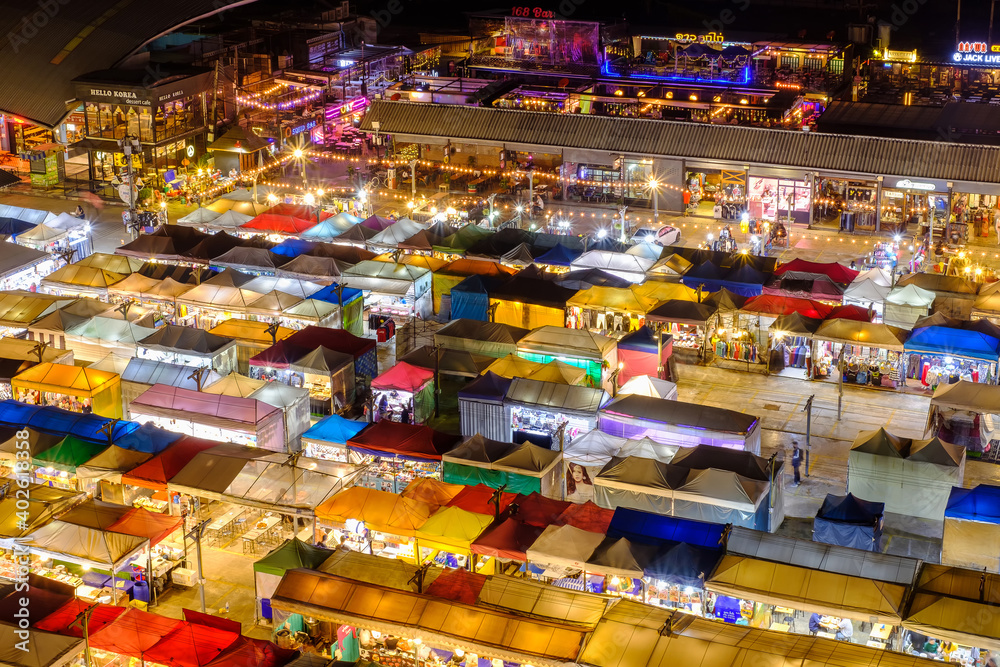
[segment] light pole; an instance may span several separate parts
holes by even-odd
[[[304,185],[306,182],[306,169],[304,155],[302,149],[296,148],[293,152],[293,156],[297,161],[301,161],[300,167],[303,183]]]
[[[416,199],[416,174],[415,170],[418,160],[412,159],[409,164],[411,171],[411,198],[414,202]]]
[[[648,183],[649,188],[651,191],[653,207],[653,223],[658,225],[658,192],[659,182],[653,177],[651,177]]]
[[[620,230],[620,241],[623,243],[627,243],[626,225],[626,212],[628,207],[624,205],[620,207],[619,212],[621,229]]]
[[[130,230],[135,227],[136,219],[136,195],[138,191],[134,177],[132,156],[141,154],[140,144],[138,138],[133,135],[127,135],[117,141],[124,154],[126,163],[128,182],[127,186],[129,194],[129,222]]]

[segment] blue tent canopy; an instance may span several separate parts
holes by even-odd
[[[1000,524],[1000,486],[994,486],[981,484],[971,490],[958,487],[953,487],[945,512],[945,518],[970,520],[996,524]]]
[[[725,273],[717,266],[710,261],[706,261],[690,269],[685,275],[685,277],[696,278],[703,280],[721,280]]]
[[[469,383],[459,390],[458,394],[459,398],[486,400],[498,401],[499,402],[503,400],[512,383],[511,379],[504,378],[490,371],[486,371],[483,375]]]
[[[16,237],[16,236],[34,228],[37,225],[19,219],[7,217],[0,217],[0,234]]]
[[[106,443],[108,439],[107,435],[99,430],[106,424],[115,420],[95,415],[72,412],[54,407],[29,405],[12,400],[0,401],[0,425],[18,428],[25,426],[44,432],[62,435],[72,435],[82,439],[95,442]],[[140,427],[137,422],[121,420],[117,422],[111,435],[113,442]]]
[[[714,569],[722,555],[721,549],[691,545],[684,542],[663,542],[656,546],[655,556],[643,565],[643,571],[646,576],[682,586],[702,587],[704,579],[708,577]]]
[[[534,259],[536,263],[558,266],[570,266],[582,253],[578,251],[570,249],[558,242],[554,247]]]
[[[696,546],[714,548],[720,545],[725,526],[721,524],[716,524],[656,514],[628,508],[618,507],[615,511],[607,532],[608,537],[623,537],[635,542],[657,545],[665,541],[684,542]]]
[[[370,424],[365,422],[350,420],[337,415],[332,415],[321,420],[303,433],[302,438],[340,444],[344,444]]]
[[[182,436],[178,433],[166,430],[147,422],[115,441],[115,445],[122,448],[145,453],[157,454]]]
[[[288,238],[277,245],[271,248],[271,251],[277,254],[293,258],[309,252],[316,247],[316,243],[300,239]]]
[[[844,496],[838,496],[831,494],[827,495],[816,517],[828,520],[853,523],[871,524],[884,514],[884,503],[865,501],[849,493]]]
[[[767,275],[755,269],[747,263],[739,267],[726,272],[714,264],[706,261],[686,273],[681,279],[681,283],[696,290],[701,285],[705,291],[716,292],[724,288],[741,296],[750,297],[762,294],[764,283],[767,279]]]
[[[622,349],[645,352],[658,353],[659,349],[657,339],[655,333],[647,326],[645,325],[634,331],[628,334],[621,339],[618,344],[618,348]]]
[[[466,278],[451,289],[451,319],[471,319],[479,321],[487,321],[489,301],[488,288],[481,276],[475,275]]]
[[[309,296],[311,299],[315,299],[339,305],[348,304],[361,297],[364,293],[360,290],[344,286],[342,292],[344,304],[340,304],[337,294],[337,284],[327,286]]]
[[[915,330],[904,345],[904,352],[952,356],[994,362],[1000,360],[1000,339],[975,331],[936,326],[931,326]]]

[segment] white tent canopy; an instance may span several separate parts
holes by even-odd
[[[846,289],[843,296],[844,305],[858,305],[863,307],[867,307],[871,304],[875,310],[880,311],[885,300],[892,290],[892,288],[878,283],[873,280],[855,280]]]
[[[852,284],[854,284],[865,281],[869,281],[873,282],[877,285],[884,287],[892,287],[893,281],[891,269],[877,267],[862,272],[858,274]]]
[[[220,213],[208,208],[200,207],[194,211],[178,219],[176,223],[180,225],[184,225],[195,226],[204,225],[220,217]]]
[[[678,396],[677,385],[672,382],[647,375],[637,376],[630,379],[618,389],[617,395],[630,394],[636,394],[656,398],[671,400],[677,400]]]
[[[301,299],[305,299],[314,293],[322,289],[322,285],[312,282],[293,278],[269,276],[259,276],[242,285],[241,288],[262,294],[266,294],[275,291],[293,295]]]
[[[885,299],[883,319],[885,324],[907,329],[911,329],[918,319],[928,315],[936,297],[935,293],[912,284],[893,289]]]
[[[397,221],[368,240],[368,244],[372,246],[389,247],[395,248],[397,244],[406,240],[417,233],[425,229],[426,227],[407,218],[404,218]]]
[[[570,267],[572,271],[595,268],[635,283],[641,283],[645,280],[647,271],[658,261],[648,258],[635,255],[602,250],[592,250],[584,253],[573,262]]]
[[[138,342],[154,333],[155,329],[141,326],[124,320],[98,316],[67,329],[65,336],[67,348],[72,349],[76,359],[88,362],[96,362],[111,353],[123,357],[135,357]]]
[[[584,569],[587,560],[604,538],[603,534],[589,532],[569,525],[548,526],[526,552],[528,562],[545,567],[544,577],[559,578]]]
[[[284,416],[286,437],[289,443],[295,442],[311,425],[310,408],[310,395],[307,389],[294,387],[278,382],[268,382],[252,393],[250,397],[278,408],[282,410]]]
[[[19,541],[36,553],[93,567],[118,570],[128,560],[143,550],[149,543],[149,539],[81,526],[57,520],[45,525]]]

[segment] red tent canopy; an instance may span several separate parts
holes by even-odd
[[[308,326],[288,337],[284,341],[310,351],[322,346],[335,351],[350,354],[357,359],[376,347],[376,340],[360,338],[342,329],[336,329],[314,326]]]
[[[283,339],[265,350],[250,358],[249,363],[252,366],[259,366],[280,369],[286,369],[293,363],[297,362],[308,354],[310,350],[289,343],[287,339]]]
[[[155,490],[165,490],[168,481],[193,459],[200,452],[219,445],[219,442],[188,436],[182,436],[157,455],[122,476],[122,483]]]
[[[239,634],[242,628],[242,624],[240,622],[185,608],[182,610],[184,620],[189,622],[220,629]]]
[[[142,659],[144,654],[181,625],[181,621],[130,608],[104,627],[88,636],[91,647],[126,656]]]
[[[238,229],[253,230],[276,233],[293,234],[299,234],[318,224],[315,217],[305,219],[288,215],[281,215],[270,213],[263,213],[240,226]]]
[[[118,520],[108,527],[109,531],[148,538],[152,547],[156,545],[180,527],[183,521],[182,517],[175,517],[154,512],[140,508],[132,508]]]
[[[590,500],[583,504],[573,503],[560,515],[558,523],[572,526],[579,529],[600,534],[606,534],[615,511],[598,506]]]
[[[548,498],[534,491],[529,495],[519,495],[514,502],[518,505],[518,510],[514,517],[523,522],[543,527],[559,523],[559,517],[572,503]]]
[[[441,455],[451,450],[461,440],[461,436],[454,436],[436,431],[426,426],[399,423],[386,420],[381,420],[360,432],[347,442],[349,447],[377,454],[383,453],[406,458],[425,460],[441,460]]]
[[[531,525],[513,518],[508,518],[498,524],[493,524],[472,543],[471,548],[473,553],[522,561],[526,561],[526,550],[532,546],[544,529],[543,527]]]
[[[461,491],[448,503],[448,507],[457,507],[472,512],[491,516],[494,515],[494,505],[490,501],[495,489],[481,484],[473,486],[467,486]],[[517,494],[511,493],[501,493],[500,500],[500,512],[504,512],[508,506],[517,498]]]
[[[790,262],[782,265],[775,270],[773,274],[781,276],[789,272],[804,274],[824,275],[828,277],[834,282],[844,284],[850,284],[860,273],[836,262],[828,263],[813,262],[801,259],[795,259]]]
[[[266,210],[263,214],[271,214],[285,216],[289,216],[306,220],[317,220],[317,214],[314,208],[309,206],[284,203],[279,203]],[[331,213],[324,211],[319,211],[319,222],[332,217]]]
[[[846,319],[858,321],[869,322],[873,321],[874,315],[874,311],[855,305],[844,305],[833,308],[826,318],[827,320],[838,319]]]
[[[239,633],[190,622],[182,622],[160,641],[142,655],[144,661],[150,661],[172,667],[203,667],[220,656],[223,651],[234,643],[240,637]]]
[[[415,366],[403,361],[401,361],[384,373],[373,379],[372,384],[372,389],[404,391],[414,393],[418,391],[435,377],[433,370]]]
[[[216,659],[209,663],[208,667],[282,667],[297,657],[298,652],[293,650],[280,648],[270,641],[240,636],[236,641],[222,652]]]
[[[426,594],[431,596],[475,606],[479,594],[486,580],[485,576],[473,573],[460,569],[449,569],[439,576],[427,587]]]
[[[88,608],[95,607],[90,614],[88,625],[88,633],[92,636],[119,617],[125,610],[125,608],[106,604],[92,604],[75,597],[65,604],[58,610],[34,624],[35,628],[81,638],[83,637],[83,627],[71,625]]]
[[[801,298],[772,295],[763,295],[749,299],[740,311],[758,313],[776,317],[797,312],[803,316],[815,319],[825,319],[833,308],[833,306],[820,302]]]

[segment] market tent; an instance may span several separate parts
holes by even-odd
[[[527,560],[526,550],[530,548],[545,529],[544,527],[532,525],[518,520],[511,516],[489,527],[472,543],[471,548],[473,553],[502,559],[515,560],[523,562]]]
[[[298,359],[288,367],[291,371],[308,375],[320,375],[328,379],[330,386],[330,397],[333,402],[333,408],[337,408],[337,401],[343,406],[351,405],[354,401],[356,394],[355,381],[354,358],[349,354],[332,350],[323,346],[319,346],[311,352]]]
[[[756,417],[739,412],[708,406],[659,399],[636,395],[618,396],[600,411],[600,427],[602,431],[620,437],[637,439],[647,436],[663,444],[691,447],[698,444],[707,444],[734,449],[741,449],[756,454],[760,453],[760,423]]]
[[[880,348],[895,351],[903,351],[903,343],[906,338],[906,333],[900,329],[883,324],[840,319],[823,322],[814,335],[814,339],[818,340]]]
[[[705,303],[700,303],[683,300],[671,299],[661,303],[647,314],[647,321],[687,324],[697,326],[706,326],[707,322],[715,315],[717,309]]]
[[[205,208],[221,214],[203,225],[210,230],[225,230],[232,231],[254,218],[254,212],[249,203],[245,206],[234,206],[232,209],[225,206],[219,206],[217,202]]]
[[[882,310],[884,302],[892,290],[891,286],[883,285],[873,280],[860,280],[860,278],[849,285],[845,291],[843,297],[844,304],[854,304],[866,307],[870,305],[878,310]]]
[[[517,445],[503,441],[491,440],[476,434],[457,447],[443,455],[443,478],[445,482],[468,485],[481,484],[495,488],[504,487],[508,492],[528,494],[536,491],[548,496],[556,494],[561,495],[559,480],[561,454],[529,443]]]
[[[278,234],[298,235],[318,224],[315,218],[304,219],[290,215],[284,215],[269,212],[265,212],[240,226],[240,230]]]
[[[928,636],[961,644],[1000,652],[1000,616],[996,612],[996,605],[1000,597],[1000,578],[995,573],[989,574],[978,571],[925,563],[914,586],[914,591],[902,625],[906,629]]]
[[[350,520],[362,522],[371,530],[403,536],[413,537],[433,512],[432,507],[423,502],[391,493],[357,486],[342,491],[316,507],[316,518],[325,522],[336,524],[343,524]]]
[[[618,377],[619,383],[626,384],[633,378],[644,376],[658,378],[664,371],[671,353],[672,344],[670,339],[663,341],[664,332],[655,333],[649,326],[645,325],[627,334],[618,341],[618,358],[621,365]]]
[[[143,653],[143,660],[175,667],[203,667],[216,658],[240,636],[239,632],[191,622],[183,622],[168,634],[158,643]]]
[[[212,259],[209,263],[211,267],[230,268],[272,274],[287,261],[283,256],[276,254],[265,248],[245,246],[238,246]]]
[[[36,530],[23,539],[23,544],[35,553],[46,555],[54,559],[68,558],[75,562],[97,568],[117,571],[122,566],[131,558],[139,554],[149,543],[149,539],[81,526],[57,520]]]
[[[145,276],[139,273],[131,273],[108,288],[108,294],[114,296],[120,296],[140,298],[142,293],[159,284],[159,280]]]
[[[77,468],[98,455],[110,446],[106,443],[100,443],[88,442],[71,435],[65,437],[60,443],[44,451],[31,459],[35,466],[48,468],[73,474]]]
[[[619,388],[618,395],[629,395],[633,394],[668,400],[677,400],[677,385],[671,382],[647,375],[640,375],[631,378],[627,381]],[[619,351],[621,354],[621,347]]]
[[[432,416],[434,409],[435,401],[434,370],[412,365],[404,361],[400,361],[389,370],[374,378],[371,383],[371,390],[381,392],[403,392],[412,394],[413,413],[411,417],[414,424],[422,423]]]
[[[304,299],[319,291],[323,286],[310,281],[278,276],[258,276],[243,284],[240,288],[264,295],[275,291]]]
[[[264,212],[268,214],[296,217],[307,220],[315,220],[316,218],[325,219],[332,217],[332,214],[326,211],[317,211],[311,206],[303,204],[295,204],[284,202],[273,205]]]
[[[33,406],[11,400],[0,401],[0,426],[15,426],[19,428],[26,426],[45,432],[65,435],[70,434],[88,441],[107,445],[109,439],[114,440],[138,428],[138,423],[127,421],[117,421],[92,414],[84,414],[73,412],[50,406]]]
[[[152,457],[152,453],[139,452],[113,445],[76,468],[76,477],[82,482],[104,480],[110,483],[121,483],[121,476]]]
[[[192,375],[196,369],[190,366],[160,362],[149,359],[131,358],[122,374],[123,399],[127,407],[134,399],[155,384],[160,384],[189,389],[197,390],[199,385]],[[201,384],[206,385],[221,379],[220,375],[214,371],[210,371],[202,377]]]
[[[591,480],[599,470],[613,458],[625,443],[626,439],[609,435],[599,430],[595,429],[574,439],[564,447],[563,454],[565,461],[585,466],[588,470],[594,472],[590,476]]]
[[[440,461],[442,454],[451,450],[461,437],[439,432],[427,426],[400,423],[387,420],[381,420],[350,439],[347,443],[351,449],[364,454],[376,456],[393,456],[404,459],[423,461],[429,460]]]
[[[510,425],[507,421],[503,401],[512,381],[487,370],[481,377],[467,384],[459,390],[458,395],[461,432],[466,435],[478,433],[496,440],[506,439],[510,431]]]
[[[775,317],[797,313],[805,317],[816,319],[824,319],[834,307],[823,302],[787,296],[769,295],[765,294],[748,300],[741,309],[742,312],[753,313]]]
[[[860,432],[848,456],[848,491],[856,496],[884,503],[887,511],[938,521],[943,517],[953,487],[963,483],[966,455],[965,449],[943,442],[936,438],[922,441],[912,441],[894,436],[883,429],[872,432]]]
[[[268,382],[252,394],[250,398],[280,409],[283,413],[285,438],[290,451],[298,451],[299,447],[296,441],[299,436],[308,429],[311,423],[311,408],[309,391],[304,388],[295,387],[279,382]]]
[[[481,240],[490,237],[496,232],[485,229],[473,223],[469,223],[460,228],[457,232],[444,238],[440,246],[435,246],[434,251],[441,252],[447,254],[462,254]]]
[[[185,436],[181,436],[167,448],[149,460],[122,475],[122,483],[154,490],[165,490],[169,480],[187,465],[194,456],[200,452],[218,446],[218,442]]]
[[[458,507],[469,511],[491,516],[504,512],[513,502],[519,498],[517,494],[502,492],[498,494],[496,489],[482,485],[466,486],[446,504],[451,507]]]
[[[74,661],[84,648],[83,640],[80,638],[47,632],[34,628],[23,630],[14,624],[3,622],[0,626],[0,664],[13,667],[61,667]],[[18,645],[24,641],[24,650]]]
[[[670,252],[665,250],[664,247],[657,244],[651,240],[647,240],[635,244],[626,251],[626,254],[634,255],[646,258],[658,262],[665,252]]]
[[[936,293],[913,284],[907,284],[893,289],[885,298],[883,321],[889,325],[907,329],[912,327],[918,319],[929,314],[936,298]]]
[[[562,512],[559,516],[556,523],[562,525],[570,525],[591,532],[605,534],[614,515],[613,511],[600,507],[591,501],[581,502],[572,502]]]
[[[516,353],[518,342],[528,334],[530,330],[503,324],[467,319],[455,319],[434,333],[435,345],[451,349],[468,351],[474,353],[500,358]]]
[[[89,635],[90,646],[107,652],[141,660],[144,654],[151,649],[165,637],[185,622],[131,608],[120,614],[116,619]]]
[[[253,275],[245,273],[233,268],[227,268],[204,281],[205,285],[214,285],[222,287],[235,287],[239,288],[254,279]]]
[[[493,517],[464,510],[460,508],[445,506],[436,511],[416,532],[415,536],[421,548],[443,551],[450,553],[471,553],[471,544],[493,521]]]
[[[266,599],[270,598],[285,572],[292,569],[300,568],[317,569],[333,554],[332,550],[306,543],[296,537],[286,541],[253,564],[256,595],[258,599]]]
[[[440,349],[436,350],[432,345],[423,345],[406,354],[400,361],[422,368],[428,369],[432,371],[436,368],[440,375],[450,375],[467,378],[477,378],[491,366],[496,360],[492,357],[460,350]]]
[[[292,258],[308,253],[317,247],[315,242],[292,237],[287,237],[280,243],[271,247],[271,251],[277,254]]]
[[[522,267],[532,265],[534,260],[533,258],[534,252],[532,247],[526,243],[522,243],[500,256],[500,260],[509,266]]]
[[[856,284],[865,281],[870,281],[882,287],[892,287],[894,281],[893,280],[892,270],[888,268],[877,267],[860,272],[851,283]]]
[[[114,532],[148,538],[152,547],[156,545],[182,526],[184,522],[182,518],[163,514],[136,507],[131,507],[116,521],[110,525],[108,529]]]
[[[836,283],[849,284],[858,276],[859,272],[836,262],[826,263],[813,262],[800,259],[794,259],[790,262],[780,265],[774,272],[776,276],[790,275],[794,277],[824,275]]]
[[[18,498],[13,494],[9,494],[6,498],[0,499],[0,539],[17,538],[23,537],[49,521],[54,517],[80,501],[85,495],[72,491],[66,491],[36,484],[30,483],[24,490],[28,495],[27,506],[24,505],[24,498]],[[47,497],[43,499],[39,491],[46,488],[49,492]]]
[[[260,317],[270,317],[276,319],[284,315],[286,310],[303,301],[300,297],[277,291],[273,291],[258,297],[249,304],[244,312],[249,315],[254,315]]]
[[[984,569],[991,572],[1000,572],[1000,487],[981,484],[971,489],[953,487],[944,512],[944,535],[941,562],[948,565]]]
[[[840,617],[898,625],[901,621],[903,603],[908,586],[879,581],[745,556],[726,554],[705,582],[705,589],[719,594],[739,598],[748,598],[758,602]]]
[[[554,247],[535,258],[535,262],[546,265],[568,267],[579,258],[582,252],[568,248],[561,243],[557,243]]]
[[[583,384],[586,378],[586,370],[557,361],[546,363],[540,363],[527,360],[514,354],[510,354],[502,359],[498,359],[489,366],[486,372],[490,372],[499,377],[510,379],[517,378],[528,378],[562,384],[573,385]]]
[[[439,295],[434,293],[439,302],[436,311],[441,318],[467,319],[485,322],[489,320],[489,293],[507,281],[507,276],[494,277],[473,275],[465,278],[450,288],[450,292]]]
[[[797,312],[793,312],[789,314],[778,316],[769,327],[769,331],[773,332],[775,336],[795,336],[812,337],[824,320],[805,317]]]
[[[183,225],[196,226],[204,225],[214,220],[219,217],[222,213],[203,207],[199,207],[192,212],[184,216],[177,219],[177,224]]]
[[[584,330],[567,329],[561,326],[543,326],[532,331],[521,339],[517,345],[517,356],[533,361],[545,363],[554,360],[560,360],[585,369],[596,386],[602,384],[604,368],[617,368],[618,362],[616,341],[612,338]]]
[[[671,463],[680,449],[680,446],[662,444],[648,437],[643,438],[626,440],[615,455],[620,458],[633,457],[658,461],[662,463]]]
[[[325,667],[326,661],[318,658],[313,654],[301,654],[297,651],[291,649],[279,648],[274,642],[243,636],[239,636],[235,642],[221,652],[217,658],[208,663],[205,667],[286,667]]]
[[[986,361],[996,363],[1000,357],[1000,339],[977,331],[959,329],[942,326],[926,326],[914,329],[904,345],[904,351],[911,353],[941,355]]]
[[[371,215],[358,224],[377,231],[382,231],[396,223],[396,220],[375,215]]]
[[[417,223],[411,220],[403,218],[397,221],[370,238],[368,242],[370,246],[377,247],[379,246],[395,248],[400,244],[406,241],[418,233],[424,230],[424,226]],[[426,249],[430,250],[430,244]]]
[[[609,577],[626,577],[640,579],[644,576],[645,567],[652,559],[655,548],[641,543],[632,543],[624,538],[605,538],[598,546],[587,560],[585,570],[589,573],[593,573]]]
[[[418,477],[410,482],[400,494],[405,497],[424,502],[435,509],[446,505],[466,486],[458,484],[451,484],[427,477]]]
[[[320,240],[326,240],[334,238],[342,234],[361,222],[361,219],[346,212],[340,212],[335,215],[327,218],[318,224],[303,232],[300,236],[305,239]]]
[[[230,396],[236,396],[246,398],[268,383],[264,381],[255,379],[234,372],[222,378],[203,387],[201,391],[211,394]]]
[[[843,497],[828,493],[814,520],[812,541],[861,549],[867,551],[881,552],[881,540],[885,503],[864,501],[849,493]]]
[[[169,324],[155,330],[153,334],[139,341],[139,345],[147,350],[210,358],[221,354],[229,348],[235,346],[234,340],[211,334],[204,330],[191,327],[178,326]]]
[[[208,265],[210,260],[238,247],[246,245],[246,240],[228,234],[224,230],[213,234],[204,239],[194,246],[181,254],[185,261],[204,265]]]
[[[599,269],[583,269],[555,275],[554,282],[563,287],[574,290],[580,290],[598,286],[625,288],[635,285],[630,281],[610,274]]]
[[[550,578],[562,578],[586,569],[587,560],[604,539],[603,535],[582,530],[569,525],[559,526],[552,525],[546,528],[526,552],[527,559],[531,563],[544,568],[543,577]]]
[[[531,329],[547,325],[562,328],[565,324],[565,310],[567,302],[576,292],[560,286],[550,281],[522,272],[496,287],[490,295],[490,308],[495,308],[493,322]]]
[[[645,279],[646,273],[656,261],[643,257],[605,250],[592,250],[582,254],[571,263],[571,269],[576,270],[595,268],[628,280],[634,283],[642,283]]]
[[[371,378],[377,375],[376,341],[372,339],[361,338],[345,330],[314,326],[310,325],[294,333],[286,339],[290,345],[309,351],[322,346],[340,352],[350,354],[355,358],[355,374]]]
[[[521,407],[549,412],[560,413],[567,416],[577,417],[585,421],[585,425],[581,426],[581,432],[592,428],[596,425],[598,410],[608,397],[607,393],[601,389],[574,385],[565,385],[521,378],[515,378],[512,382],[504,401],[508,416],[515,409]],[[536,444],[552,446],[551,435],[540,435],[528,429],[514,433],[508,432],[507,438],[518,435],[526,440],[537,439]],[[564,437],[563,441],[573,439]]]
[[[302,445],[308,456],[314,447],[329,447],[346,451],[348,441],[369,425],[367,422],[348,420],[335,413],[317,422],[302,434]],[[359,456],[354,458],[360,460]]]
[[[275,369],[288,369],[295,362],[304,357],[307,353],[306,349],[292,343],[291,337],[278,341],[278,342],[250,358],[248,363],[251,368],[255,368],[255,374],[260,368]]]
[[[644,315],[652,309],[658,302],[656,298],[645,295],[632,288],[602,287],[598,286],[579,291],[567,301],[567,307],[575,307],[583,309],[593,309],[601,312],[610,311],[630,313],[638,315]]]
[[[628,537],[631,541],[653,544],[664,542],[683,542],[696,546],[714,548],[722,544],[723,536],[726,531],[726,525],[709,523],[621,507],[614,510],[614,515],[606,533],[610,537]]]
[[[292,278],[296,279],[325,281],[334,278],[339,278],[343,271],[351,267],[348,263],[329,257],[320,257],[309,255],[301,255],[280,266],[276,273],[276,277]]]
[[[125,279],[127,275],[75,264],[71,264],[63,267],[42,278],[40,283],[41,287],[59,292],[67,292],[77,294],[89,294],[99,296],[107,295],[109,287]]]

